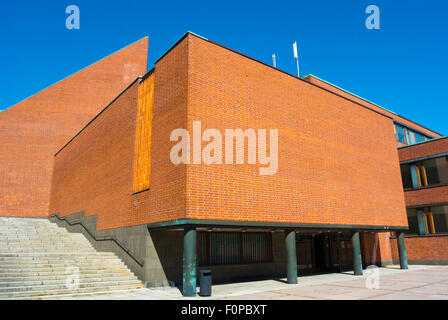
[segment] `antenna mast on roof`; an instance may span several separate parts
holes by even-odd
[[[294,58],[296,60],[297,66],[297,70],[298,76],[300,79],[300,72],[299,67],[298,56],[297,43],[296,40],[293,44],[293,48]]]
[[[274,54],[272,54],[272,63],[274,68],[276,68],[276,55]]]

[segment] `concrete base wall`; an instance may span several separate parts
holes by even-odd
[[[181,282],[182,254],[182,232],[159,230],[150,232],[146,225],[96,231],[97,216],[84,217],[84,213],[78,213],[64,217],[62,221],[53,216],[49,217],[50,221],[57,223],[60,226],[66,228],[69,232],[82,233],[89,240],[96,250],[103,252],[114,252],[146,286],[151,287],[168,286],[168,281],[172,281],[177,285]],[[143,263],[143,267],[125,251],[130,251],[133,256]],[[121,243],[123,247],[111,239],[114,238]]]
[[[97,216],[85,217],[83,212],[63,217],[61,221],[58,217],[50,216],[49,220],[65,228],[70,232],[82,233],[98,251],[107,252],[114,252],[147,287],[159,287],[173,284],[179,287],[182,283],[183,230],[174,231],[168,230],[149,230],[146,225],[103,230],[96,230],[97,222]],[[222,266],[198,266],[197,270],[205,269],[212,270],[214,283],[261,278],[280,278],[286,276],[285,247],[284,231],[272,232],[273,261],[269,263],[249,264]],[[144,264],[139,264],[131,255]],[[117,239],[121,246],[111,239]],[[127,249],[131,254],[126,253]]]

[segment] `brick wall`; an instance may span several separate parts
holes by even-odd
[[[155,64],[155,85],[151,153],[151,190],[132,195],[132,172],[134,156],[137,86],[131,87],[56,157],[53,184],[51,213],[70,214],[84,210],[87,215],[98,215],[98,230],[188,218],[223,220],[390,226],[407,226],[398,159],[393,131],[392,120],[319,88],[210,42],[189,34]],[[191,134],[194,120],[202,120],[203,129],[212,128],[220,129],[253,128],[279,129],[279,170],[274,176],[259,176],[259,165],[173,165],[170,160],[170,151],[175,142],[170,142],[170,134],[176,128],[187,128]]]
[[[170,152],[172,145],[170,141],[170,133],[177,128],[186,128],[187,119],[188,73],[188,49],[186,40],[179,43],[155,64],[154,85],[155,83],[151,146],[151,165],[150,190],[135,196],[136,212],[142,222],[148,223],[181,219],[185,217],[186,177],[186,166],[173,166],[170,160]]]
[[[189,61],[188,129],[192,132],[192,121],[201,120],[203,128],[229,129],[242,128],[273,128],[279,130],[279,168],[277,174],[272,176],[260,176],[256,165],[190,165],[187,169],[187,217],[196,219],[239,220],[308,223],[407,226],[401,180],[393,129],[392,120],[303,81],[205,40],[189,35],[188,40]]]
[[[63,216],[84,211],[86,217],[98,214],[97,225],[99,229],[111,228],[117,226],[125,226],[131,224],[136,215],[131,215],[133,186],[133,167],[138,83],[136,82],[120,96],[55,157],[50,206],[50,214],[59,213]]]
[[[138,83],[135,83],[116,100],[55,157],[50,214],[59,213],[64,216],[84,211],[86,216],[97,215],[97,229],[100,230],[139,225],[156,221],[165,221],[184,217],[185,207],[185,167],[174,167],[170,161],[170,134],[173,129],[186,127],[187,93],[187,42],[182,42],[156,63],[154,74],[155,80],[152,135],[151,178],[151,190],[133,194],[133,175],[135,155],[135,140],[137,113]]]
[[[377,265],[379,264],[383,266],[392,263],[392,259],[389,236],[391,234],[388,232],[382,232],[380,233],[361,233],[361,240],[363,256],[363,263],[365,266],[372,265]]]
[[[102,109],[122,90],[136,77],[146,72],[148,39],[145,38],[90,66],[44,90],[8,109],[0,113],[0,215],[7,216],[48,216],[48,211],[53,161],[54,154],[72,137],[95,115]]]
[[[433,187],[429,187],[416,190],[405,191],[405,198],[406,206],[409,207],[415,206],[436,204],[448,202],[448,185]]]
[[[426,236],[406,236],[405,240],[407,255],[409,263],[418,264],[448,264],[448,235],[430,235]],[[393,258],[395,262],[399,261],[398,251],[396,238],[390,238],[391,243]]]

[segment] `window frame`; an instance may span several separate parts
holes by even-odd
[[[266,232],[260,231],[248,232],[226,231],[199,231],[197,237],[197,253],[198,259],[197,263],[199,267],[206,267],[229,266],[234,266],[249,265],[258,264],[273,263],[273,247],[272,232]],[[212,233],[231,234],[238,234],[239,256],[238,262],[234,263],[211,263],[211,254],[212,246],[210,234]],[[244,247],[243,238],[245,233],[258,234],[267,234],[267,258],[262,261],[244,261]],[[203,263],[201,260],[202,254],[205,258]],[[206,240],[202,242],[202,236],[205,236]],[[203,243],[205,244],[204,249],[202,246]],[[203,248],[206,252],[202,252]]]

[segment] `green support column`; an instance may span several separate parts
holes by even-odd
[[[424,214],[423,210],[417,210],[417,215],[418,229],[419,235],[425,235],[426,233],[426,225],[425,221]]]
[[[183,246],[183,283],[182,292],[184,296],[188,297],[192,297],[196,296],[196,253],[197,248],[196,243],[197,243],[196,232],[196,227],[184,227]]]
[[[296,235],[295,230],[286,230],[285,233],[286,254],[287,274],[287,282],[290,284],[298,284],[297,273],[297,265],[296,242]]]
[[[405,240],[404,233],[402,232],[398,234],[397,238],[397,242],[399,254],[400,264],[401,269],[408,269],[408,265],[407,254],[405,244]]]
[[[362,262],[362,258],[360,240],[360,236],[359,232],[354,232],[351,238],[352,249],[353,253],[353,260],[354,274],[357,275],[363,275]]]

